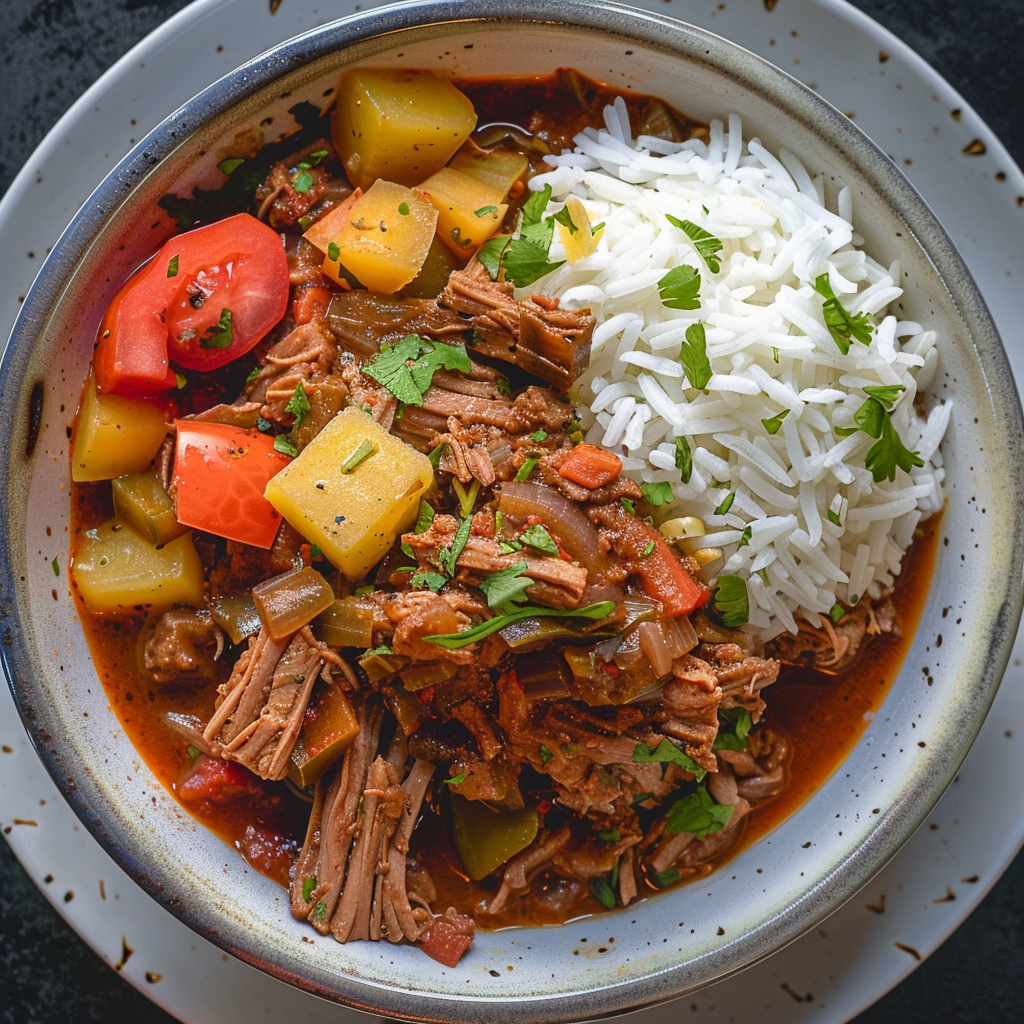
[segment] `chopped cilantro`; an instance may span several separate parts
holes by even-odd
[[[552,188],[548,184],[542,191],[533,193],[522,208],[518,226],[518,237],[488,240],[496,244],[489,246],[487,242],[477,254],[493,278],[497,278],[499,268],[504,269],[506,279],[519,287],[530,285],[561,265],[565,261],[549,262],[549,250],[553,234],[555,220],[554,216],[543,217],[543,213],[551,197]]]
[[[230,348],[233,339],[232,326],[232,312],[228,309],[223,307],[217,324],[207,328],[207,337],[200,338],[199,344],[202,349],[215,349]]]
[[[401,216],[409,216],[410,212],[410,206],[405,202],[401,202],[398,207],[398,211]]]
[[[706,331],[703,323],[699,322],[689,326],[686,330],[685,335],[686,340],[681,345],[679,360],[683,367],[690,386],[701,389],[706,387],[712,375],[712,369],[706,353]]]
[[[644,548],[641,553],[641,557],[646,558],[650,556],[654,552],[655,548],[655,542],[652,538]]]
[[[461,773],[449,779],[442,780],[445,785],[452,786],[457,786],[462,784],[466,779],[466,773]]]
[[[336,242],[332,241],[328,243],[327,252],[327,256],[329,260],[336,262],[340,260],[340,248]]]
[[[676,227],[684,231],[693,242],[698,253],[704,260],[711,272],[717,274],[720,269],[720,260],[718,255],[723,247],[722,241],[689,220],[681,220],[666,213],[666,219]]]
[[[677,870],[670,868],[662,872],[659,872],[653,869],[648,870],[647,875],[658,887],[664,889],[678,882],[681,876]]]
[[[316,887],[317,883],[316,876],[304,878],[302,888],[302,896],[304,901],[308,903]]]
[[[461,521],[451,546],[443,548],[438,552],[437,558],[440,568],[450,576],[454,576],[458,559],[464,549],[470,533],[471,522],[468,518]]]
[[[842,526],[842,522],[838,513],[831,509],[827,509],[827,517],[830,522],[837,526]]]
[[[739,544],[739,547],[747,546],[752,538],[752,526],[748,525],[743,530]]]
[[[660,507],[662,504],[669,503],[674,499],[671,484],[666,481],[654,483],[641,483],[640,487],[646,501],[654,507]]]
[[[431,527],[435,514],[434,508],[424,500],[421,499],[419,510],[414,529],[415,534],[420,534],[425,532]]]
[[[597,833],[599,839],[603,842],[609,844],[613,844],[620,841],[621,835],[618,831],[610,830],[602,830]]]
[[[371,584],[366,584],[355,589],[353,592],[355,597],[361,597],[366,596],[375,592],[375,587]]]
[[[546,765],[551,759],[553,755],[552,751],[545,745],[541,744],[539,748],[539,753],[542,765]]]
[[[779,349],[773,346],[772,348],[773,360],[777,365],[779,362]]]
[[[760,419],[766,431],[771,435],[777,434],[782,424],[782,421],[789,415],[790,409],[785,409],[772,418]]]
[[[745,750],[748,746],[747,737],[753,725],[751,714],[744,708],[733,708],[720,713],[720,724],[719,731],[711,749]],[[733,725],[732,731],[726,731],[721,727],[727,724]]]
[[[329,154],[329,150],[324,149],[322,150],[318,150],[310,154],[307,159],[312,166],[315,166],[322,162]]]
[[[840,603],[836,602],[829,611],[829,616],[833,624],[837,624],[845,615],[846,611]]]
[[[705,769],[685,753],[679,746],[667,739],[662,739],[657,748],[653,751],[642,741],[638,742],[633,752],[632,759],[634,763],[673,763],[694,775],[695,779],[699,782],[704,778],[707,773]]]
[[[313,177],[308,169],[301,169],[299,174],[295,178],[292,184],[293,189],[297,193],[303,194],[308,193],[313,183]]]
[[[555,555],[559,554],[558,548],[549,531],[543,525],[536,524],[527,527],[518,537],[521,542],[546,554]]]
[[[439,369],[470,371],[470,363],[463,344],[453,345],[428,340],[410,333],[394,345],[384,342],[375,358],[362,366],[362,371],[389,390],[400,401],[417,407],[422,405],[423,395],[429,387],[434,373]]]
[[[658,282],[660,298],[664,305],[673,309],[690,310],[699,308],[700,274],[696,269],[685,264],[669,270]]]
[[[549,435],[545,430],[539,429],[530,436],[535,443],[539,443],[546,439]]]
[[[316,905],[313,912],[318,919],[323,920],[326,916],[327,910],[327,906],[325,901],[321,898]]]
[[[244,158],[229,158],[222,161],[217,164],[218,169],[226,176],[230,176],[237,167],[244,163]]]
[[[190,766],[194,766],[201,754],[200,750],[192,744],[186,747],[186,753],[189,758]]]
[[[871,472],[875,483],[885,479],[895,482],[897,466],[908,473],[915,467],[921,467],[925,464],[917,452],[909,450],[905,447],[891,421],[891,416],[887,415],[883,422],[880,439],[869,450],[865,459],[865,467]]]
[[[564,207],[554,215],[555,221],[565,226],[569,231],[571,235],[576,233],[579,229],[573,220],[567,207]]]
[[[477,499],[481,486],[480,481],[475,479],[470,487],[467,491],[458,479],[454,478],[452,481],[452,486],[459,501],[461,514],[465,518],[471,515]]]
[[[378,449],[376,445],[368,440],[364,440],[358,447],[344,462],[341,466],[341,473],[346,475],[350,473],[365,460],[376,453]]]
[[[493,205],[489,205],[480,208],[474,211],[475,215],[479,218],[491,214],[496,216],[497,212],[497,207]]]
[[[631,515],[635,515],[636,513],[634,502],[626,496],[620,499],[622,504]]]
[[[419,570],[412,577],[410,584],[414,590],[428,589],[436,593],[447,581],[446,577],[436,572],[429,570]]]
[[[498,280],[502,257],[511,240],[511,236],[505,235],[497,235],[484,242],[477,251],[477,257],[480,263],[484,266],[492,280]]]
[[[670,834],[689,833],[699,840],[722,829],[729,821],[733,812],[733,806],[717,804],[703,786],[699,786],[696,791],[676,801],[668,811],[665,832]]]
[[[749,604],[746,583],[741,577],[733,575],[727,575],[719,578],[718,587],[714,596],[714,608],[725,626],[734,628],[747,623],[749,615]]]
[[[436,472],[437,468],[438,469],[440,458],[444,450],[448,446],[448,442],[441,442],[433,449],[428,454],[428,458]]]
[[[59,556],[55,556],[51,563],[51,567],[53,572],[56,577],[60,577]]]
[[[714,510],[714,515],[724,515],[729,512],[735,499],[735,492],[729,492]]]
[[[188,381],[187,377],[179,371],[175,371],[175,376],[176,386],[179,391],[187,385]]]
[[[520,562],[509,567],[490,573],[481,580],[479,586],[484,593],[489,607],[501,613],[505,613],[514,610],[513,606],[526,601],[526,590],[535,582],[529,577],[524,576],[527,566],[525,562]]]
[[[167,278],[173,278],[177,276],[179,267],[179,254],[176,254],[169,260],[166,274]]]
[[[886,410],[890,410],[899,396],[905,389],[905,385],[879,385],[877,386],[868,386],[863,389],[866,394],[877,400],[884,406]]]
[[[297,447],[289,435],[282,434],[275,437],[274,442],[274,449],[279,452],[294,458],[298,455]]]
[[[840,302],[830,286],[828,274],[824,273],[814,281],[814,290],[825,299],[822,308],[825,324],[832,338],[843,355],[848,354],[851,338],[867,346],[870,346],[873,323],[873,318],[867,313],[851,314]]]
[[[615,908],[617,901],[615,892],[608,880],[602,877],[595,877],[590,879],[590,887],[592,896],[606,909],[611,910]]]
[[[518,471],[515,475],[513,479],[518,482],[527,480],[530,476],[540,460],[540,455],[531,455],[526,458]]]
[[[294,414],[294,427],[300,426],[311,407],[304,389],[303,382],[300,380],[296,385],[292,395],[285,407],[285,412]]]
[[[257,362],[246,377],[246,383],[251,382],[258,378],[261,372],[261,367]]]
[[[382,644],[376,648],[366,650],[364,656],[368,657],[371,656],[387,656],[393,653],[392,649],[386,644]]]
[[[256,424],[258,430],[262,433],[268,434],[273,432],[274,426],[271,421],[263,417],[258,417]]]
[[[312,544],[310,548],[310,557],[314,559],[318,559],[323,558],[323,553],[321,549],[316,545]]]
[[[689,445],[685,437],[681,436],[675,439],[675,452],[674,461],[676,468],[680,470],[681,482],[687,484],[691,478],[693,469],[692,456]]]
[[[866,400],[860,407],[854,415],[854,419],[860,429],[876,439],[880,437],[886,417],[886,413],[883,404],[877,399],[872,397]]]

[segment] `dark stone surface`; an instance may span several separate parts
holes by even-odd
[[[0,94],[4,98],[0,139],[0,193],[5,189],[41,138],[77,96],[132,45],[185,4],[184,0],[1,0],[0,7]],[[173,1020],[115,974],[69,929],[30,882],[5,843],[0,843],[0,1020],[5,1024],[73,1024],[92,1021],[168,1024]],[[856,1024],[925,1024],[1024,1019],[1024,856],[1018,858],[992,892],[961,928],[897,989],[856,1019]],[[1021,112],[1024,108],[1024,0],[990,0],[978,5],[952,0],[855,0],[855,4],[903,39],[940,72],[986,120],[1020,164],[1024,164]]]

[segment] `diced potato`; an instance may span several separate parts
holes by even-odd
[[[457,255],[469,256],[499,228],[507,210],[502,192],[464,173],[447,167],[440,170],[422,183],[418,190],[427,196],[437,211],[437,235]]]
[[[437,223],[437,211],[423,196],[403,186],[379,179],[368,191],[352,204],[336,235],[329,239],[322,271],[340,284],[349,272],[370,291],[391,295],[414,279],[425,261]]]
[[[527,157],[522,153],[506,150],[484,150],[477,146],[472,140],[468,140],[453,157],[448,166],[478,180],[501,193],[502,198],[506,197],[512,185],[524,175],[528,167]]]
[[[353,206],[363,195],[362,189],[356,188],[349,197],[314,223],[305,231],[303,238],[327,256],[330,243],[335,240],[349,222],[349,214]]]
[[[357,68],[347,72],[342,80],[332,120],[332,138],[352,183],[366,189],[379,178],[413,186],[444,166],[475,128],[477,119],[470,100],[448,81],[427,71],[369,68]]]
[[[73,560],[72,575],[84,603],[91,612],[120,612],[140,605],[162,612],[178,602],[200,608],[204,604],[203,566],[188,534],[160,546],[154,545],[126,524],[114,518],[87,533]]]
[[[188,527],[179,523],[175,517],[170,497],[154,471],[118,477],[111,482],[115,514],[154,544],[166,543],[190,531]]]
[[[567,261],[571,265],[588,256],[592,255],[603,232],[603,228],[596,232],[593,231],[588,215],[580,200],[572,195],[565,201],[565,208],[573,227],[557,220],[559,239],[565,249]]]
[[[162,405],[139,398],[97,393],[91,373],[85,387],[74,430],[72,476],[75,482],[99,481],[139,472],[148,467],[168,432],[168,415]]]
[[[392,436],[361,410],[349,407],[336,416],[303,450],[300,455],[268,482],[265,496],[293,526],[351,580],[361,579],[415,520],[421,495],[433,484],[433,469],[427,457],[396,437]],[[342,473],[341,467],[366,441],[375,446],[376,452],[358,463],[349,473]]]

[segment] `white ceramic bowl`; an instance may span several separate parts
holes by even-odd
[[[330,998],[387,1015],[427,1020],[566,1022],[609,1015],[684,994],[752,964],[819,922],[867,881],[911,835],[953,777],[984,719],[1008,658],[1022,600],[1021,411],[1005,355],[977,289],[947,236],[901,173],[847,118],[787,75],[719,37],[662,17],[603,3],[533,0],[458,0],[400,5],[325,26],[284,44],[230,74],[162,123],[102,183],[59,240],[27,298],[0,369],[0,410],[11,436],[0,467],[0,575],[1,657],[26,726],[44,761],[84,823],[149,894],[196,930],[266,972]],[[740,112],[747,134],[798,153],[808,167],[840,176],[854,190],[857,227],[880,263],[899,258],[905,273],[904,315],[941,331],[946,342],[933,391],[955,401],[945,452],[948,496],[932,590],[904,667],[875,719],[843,766],[798,812],[711,877],[628,908],[558,927],[482,932],[458,968],[447,969],[407,947],[310,939],[309,929],[290,918],[286,894],[184,814],[143,764],[109,709],[82,634],[64,576],[53,577],[54,536],[67,548],[70,425],[102,312],[124,277],[163,241],[169,229],[156,210],[159,196],[220,183],[215,156],[222,143],[271,116],[275,133],[289,125],[288,109],[303,99],[322,105],[343,68],[356,62],[432,68],[457,75],[545,73],[569,65],[595,78],[656,95],[700,120]]]

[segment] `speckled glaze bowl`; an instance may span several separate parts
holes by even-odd
[[[168,910],[231,953],[283,980],[343,1003],[395,1017],[435,1021],[560,1022],[607,1016],[679,996],[751,965],[821,921],[862,886],[907,840],[950,782],[982,724],[1008,658],[1022,599],[1021,410],[1005,354],[977,289],[945,232],[895,166],[847,118],[781,71],[727,41],[676,21],[610,4],[541,0],[464,0],[400,5],[324,26],[239,68],[164,121],[104,181],[62,235],[27,298],[0,368],[0,406],[10,434],[0,464],[0,605],[3,663],[27,730],[68,801],[113,858]],[[272,118],[275,135],[291,123],[287,110],[302,99],[323,105],[343,68],[356,62],[433,68],[452,74],[544,73],[570,65],[597,79],[657,95],[700,120],[739,111],[747,134],[798,153],[809,167],[834,174],[853,187],[858,227],[880,263],[899,258],[905,275],[901,315],[940,330],[946,342],[933,390],[955,402],[945,449],[948,501],[930,597],[903,669],[879,712],[841,768],[792,816],[709,878],[619,911],[557,927],[483,932],[458,968],[447,969],[407,947],[310,939],[309,929],[290,918],[286,892],[250,870],[237,854],[192,821],[154,779],[121,730],[107,702],[77,621],[67,582],[69,431],[101,314],[123,278],[162,242],[171,228],[155,204],[160,195],[220,184],[217,151],[237,134]]]

